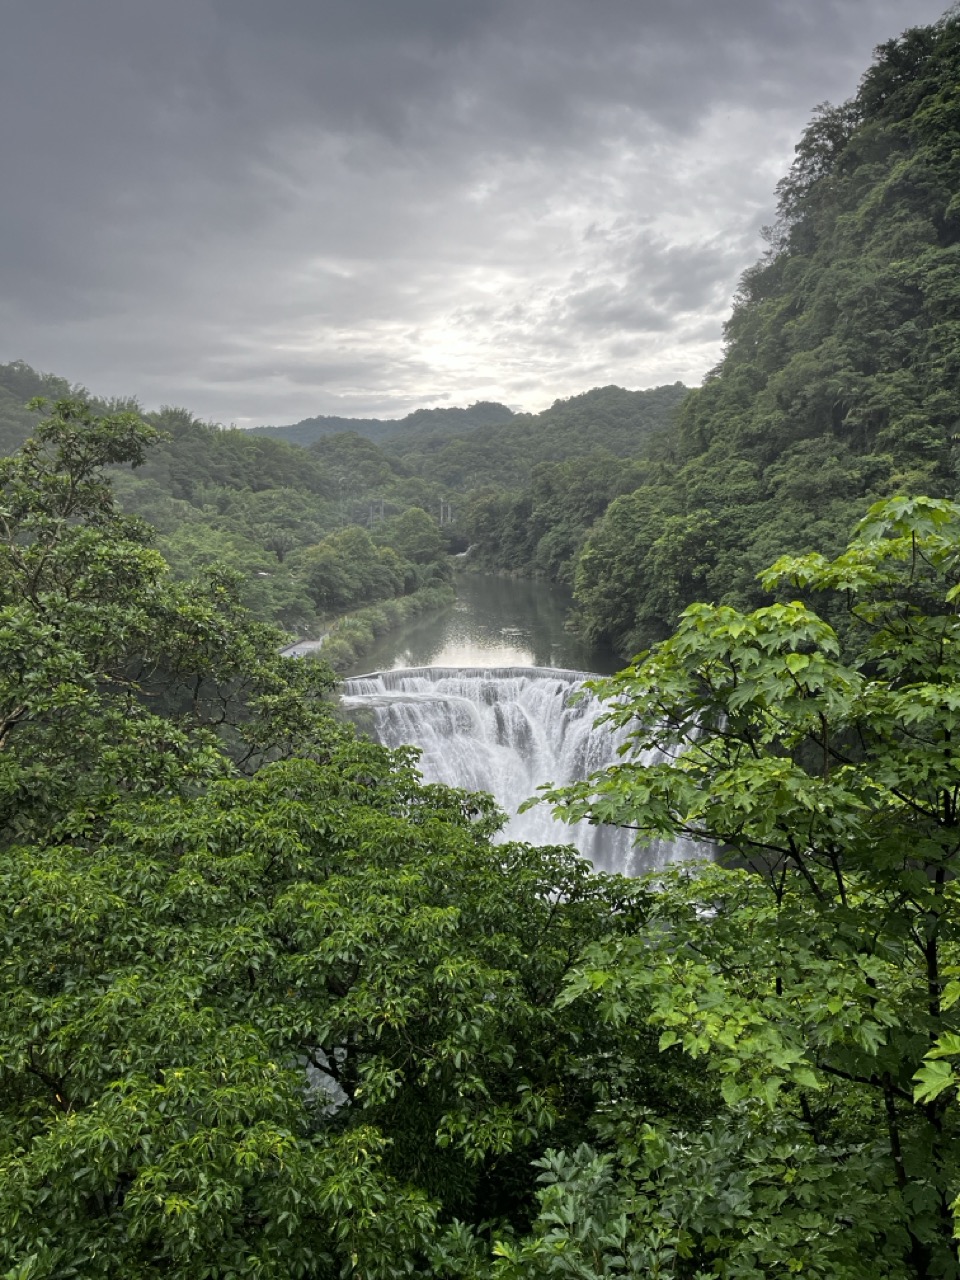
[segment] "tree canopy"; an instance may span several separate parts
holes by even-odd
[[[953,12],[931,27],[917,28],[881,46],[854,99],[839,107],[821,106],[797,147],[794,166],[781,184],[778,220],[768,231],[769,251],[742,279],[728,325],[724,359],[682,406],[675,429],[655,443],[642,489],[615,501],[586,544],[575,576],[581,623],[588,636],[609,638],[625,655],[670,633],[683,606],[703,597],[749,608],[764,602],[757,575],[783,549],[839,551],[857,514],[871,500],[905,491],[952,497],[957,489],[956,439],[960,385],[960,220],[955,163],[960,114],[955,88],[960,71],[960,18]],[[623,584],[622,564],[634,566],[629,583]]]
[[[679,1141],[629,1103],[608,1123],[620,1147],[607,1173],[656,1204],[663,1243],[705,1269],[664,1274],[948,1277],[959,1273],[955,1226],[960,1178],[955,1062],[960,1054],[960,918],[956,871],[960,850],[960,762],[956,748],[960,694],[960,507],[943,499],[891,499],[873,506],[842,555],[783,557],[763,576],[767,588],[784,580],[803,597],[744,613],[724,604],[688,606],[675,634],[598,688],[610,703],[609,719],[630,730],[630,748],[621,764],[569,789],[548,793],[566,816],[627,825],[646,835],[685,835],[715,844],[722,864],[667,876],[649,892],[643,924],[632,936],[590,946],[565,990],[565,1000],[586,1001],[614,1025],[651,1024],[660,1029],[659,1049],[697,1059],[723,1096],[723,1119],[682,1139],[706,1170],[707,1192],[691,1205],[671,1199],[673,1171],[663,1184],[637,1143]],[[622,1249],[647,1249],[652,1220],[643,1215],[620,1229]],[[811,605],[841,603],[850,620],[841,635]]]
[[[411,751],[388,752],[333,716],[324,667],[279,657],[280,634],[250,618],[222,572],[184,586],[170,575],[141,522],[118,511],[103,468],[143,459],[155,432],[131,413],[101,414],[66,400],[0,470],[2,809],[0,837],[0,1273],[17,1280],[56,1278],[433,1276],[470,1278],[658,1276],[690,1280],[806,1275],[824,1280],[956,1280],[960,935],[957,904],[960,507],[938,499],[896,499],[874,506],[841,556],[782,557],[766,575],[798,595],[748,613],[721,604],[688,607],[675,634],[601,688],[632,743],[618,766],[548,798],[567,815],[715,843],[721,858],[631,882],[596,874],[569,849],[494,843],[501,818],[489,799],[422,783]]]

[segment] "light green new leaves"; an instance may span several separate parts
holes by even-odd
[[[960,848],[960,623],[952,603],[960,570],[960,506],[922,498],[889,500],[872,508],[849,549],[834,561],[815,555],[780,560],[765,578],[768,586],[785,577],[809,597],[840,592],[827,606],[850,611],[842,649],[836,631],[801,600],[743,613],[726,606],[696,605],[686,609],[675,634],[599,689],[609,703],[608,719],[633,733],[622,762],[584,783],[545,792],[563,817],[622,823],[643,837],[680,835],[711,842],[725,866],[656,875],[641,927],[633,937],[593,946],[569,978],[564,999],[584,1002],[617,1027],[657,1027],[661,1052],[699,1061],[727,1107],[800,1114],[813,1141],[830,1132],[863,1151],[885,1133],[886,1152],[874,1147],[874,1183],[900,1198],[900,1226],[917,1250],[934,1249],[947,1275],[957,1250],[947,1225],[958,1181],[952,1060],[960,1049],[955,985],[947,981],[960,956],[960,898],[956,871]]]

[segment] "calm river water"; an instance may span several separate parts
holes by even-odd
[[[451,608],[384,637],[349,674],[414,667],[555,667],[610,675],[625,665],[611,650],[589,645],[563,630],[570,603],[570,594],[553,584],[478,574],[462,574],[457,581],[458,600]]]

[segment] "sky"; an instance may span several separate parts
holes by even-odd
[[[0,363],[19,358],[107,396],[136,396],[146,408],[181,404],[207,420],[241,426],[290,422],[317,414],[400,417],[412,409],[497,400],[532,412],[595,386],[696,385],[722,355],[722,326],[740,273],[762,253],[761,227],[774,219],[774,189],[816,104],[852,96],[877,44],[942,15],[944,0],[164,0],[3,0],[0,48]]]

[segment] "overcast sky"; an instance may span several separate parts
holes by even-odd
[[[940,16],[947,0],[3,0],[0,46],[0,362],[20,358],[106,395],[137,395],[148,408],[172,402],[223,424],[284,423],[317,413],[398,417],[414,407],[496,399],[532,410],[595,385],[696,384],[720,356],[721,329],[738,276],[760,253],[759,227],[773,217],[773,189],[815,104],[851,96],[876,44]]]

